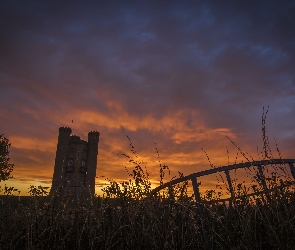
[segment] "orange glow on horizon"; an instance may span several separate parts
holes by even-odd
[[[235,133],[231,128],[221,127],[214,128],[206,126],[201,120],[199,112],[191,110],[179,110],[173,113],[169,111],[163,118],[157,118],[150,115],[142,117],[133,115],[125,111],[119,102],[108,101],[107,106],[112,109],[112,114],[79,109],[71,114],[64,114],[50,113],[49,117],[55,119],[53,129],[40,134],[36,139],[30,135],[12,134],[8,136],[11,143],[11,162],[15,164],[13,174],[14,178],[4,183],[21,190],[21,195],[27,195],[28,187],[34,185],[51,186],[59,126],[71,126],[73,133],[86,140],[88,131],[96,130],[101,133],[99,147],[96,186],[96,193],[102,195],[101,189],[106,182],[105,177],[121,182],[129,179],[124,166],[131,171],[133,166],[122,154],[130,155],[135,160],[142,162],[142,166],[146,167],[154,188],[159,184],[159,164],[168,165],[171,175],[166,174],[164,181],[168,181],[180,172],[185,175],[211,168],[210,163],[216,166],[221,166],[246,161],[239,151],[226,137],[232,140],[246,152],[255,159],[260,159],[256,148],[248,144],[243,136]],[[130,150],[130,143],[124,134],[130,137],[137,152],[135,156]],[[201,189],[212,188],[212,183],[216,183],[216,179],[212,181],[202,185]],[[187,125],[185,117],[188,113],[192,119]],[[25,110],[33,115],[37,115],[33,111]],[[156,146],[159,152],[159,159],[156,150]],[[256,133],[251,136],[256,139]],[[59,125],[57,121],[61,121]]]

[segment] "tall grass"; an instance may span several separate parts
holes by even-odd
[[[0,231],[1,229],[0,243],[1,249],[204,249],[205,245],[202,226],[198,208],[185,194],[176,198],[175,192],[157,198],[149,197],[138,199],[122,196],[115,198],[93,198],[93,204],[85,207],[82,202],[72,204],[70,200],[52,200],[49,196],[13,197],[1,197]],[[286,189],[281,192],[272,194],[271,201],[265,202],[261,199],[257,199],[255,204],[244,201],[238,202],[233,208],[219,202],[212,202],[204,205],[203,210],[209,242],[209,249],[293,249],[295,228],[295,205],[294,192]]]

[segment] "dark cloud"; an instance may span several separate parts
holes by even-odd
[[[153,1],[115,1],[104,3],[97,1],[74,1],[70,3],[63,1],[1,1],[0,6],[0,126],[2,131],[14,140],[15,147],[12,151],[20,172],[23,178],[32,179],[32,175],[26,166],[40,164],[49,169],[54,159],[54,147],[59,126],[72,126],[74,133],[86,138],[88,130],[97,130],[101,131],[100,156],[101,171],[119,178],[122,173],[119,169],[123,161],[116,158],[118,153],[128,150],[122,129],[135,140],[143,157],[152,165],[154,174],[157,160],[153,147],[155,141],[174,170],[179,168],[188,173],[192,167],[203,168],[206,158],[200,148],[207,148],[217,162],[226,162],[225,148],[231,143],[224,136],[230,136],[248,149],[261,145],[261,123],[262,107],[270,105],[267,123],[269,133],[273,133],[279,142],[287,145],[282,147],[286,155],[290,156],[290,148],[294,143],[294,128],[295,54],[295,32],[294,1],[279,2],[275,1],[184,1],[157,2]],[[43,141],[49,153],[39,152],[34,140]],[[41,180],[46,175],[40,173]],[[49,179],[52,174],[48,169]]]

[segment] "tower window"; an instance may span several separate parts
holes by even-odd
[[[73,158],[70,158],[68,161],[66,168],[66,171],[69,172],[73,172],[74,170],[74,162]]]
[[[80,172],[85,173],[87,169],[86,168],[86,161],[83,159],[82,159],[80,168]]]
[[[74,166],[74,161],[71,157],[68,161],[68,166]]]

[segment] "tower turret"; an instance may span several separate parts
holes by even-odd
[[[95,184],[96,170],[97,162],[98,148],[99,136],[100,136],[99,132],[93,131],[92,131],[88,133],[88,147],[87,162],[88,170],[87,168],[88,181],[89,189],[92,194],[92,196],[95,192]]]
[[[51,193],[59,192],[60,190],[58,189],[62,188],[64,175],[64,169],[67,161],[67,157],[69,149],[69,144],[71,136],[72,131],[71,128],[67,127],[59,127],[59,132],[57,148],[55,162],[53,179]]]

